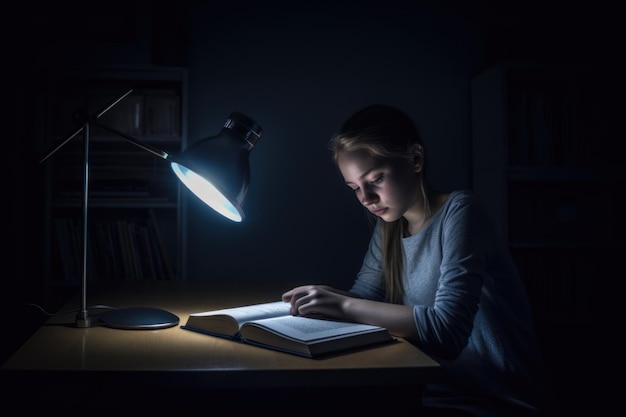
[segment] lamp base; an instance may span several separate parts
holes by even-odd
[[[118,309],[99,314],[97,317],[101,325],[112,328],[132,330],[150,330],[167,328],[175,326],[179,324],[179,318],[175,315],[162,309],[146,307],[135,307],[131,308]]]

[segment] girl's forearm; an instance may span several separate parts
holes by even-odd
[[[416,340],[418,335],[413,314],[413,307],[404,305],[392,304],[384,302],[373,301],[348,296],[342,304],[342,311],[347,320],[384,327],[388,329],[390,333],[396,336],[412,340]]]

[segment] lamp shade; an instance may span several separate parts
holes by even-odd
[[[262,134],[262,129],[254,120],[239,112],[232,112],[218,134],[195,142],[177,157],[170,157],[172,169],[184,185],[205,203],[219,213],[232,221],[239,222],[245,218],[242,207],[248,190],[250,179],[249,155]]]

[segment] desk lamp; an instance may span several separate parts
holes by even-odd
[[[79,133],[83,131],[84,147],[84,162],[82,208],[83,224],[81,295],[81,308],[76,318],[76,327],[84,328],[99,325],[121,329],[160,329],[178,325],[179,317],[165,310],[148,307],[136,307],[110,310],[90,317],[87,306],[86,286],[87,278],[87,266],[89,171],[89,152],[90,126],[94,125],[109,131],[125,139],[136,146],[158,157],[170,162],[172,170],[183,184],[206,204],[225,217],[235,222],[241,222],[244,218],[242,207],[247,192],[250,179],[249,154],[262,134],[262,129],[257,123],[242,113],[232,112],[218,134],[199,141],[191,145],[178,156],[174,156],[148,145],[129,135],[106,126],[98,121],[106,112],[131,93],[132,89],[114,100],[93,116],[87,118],[79,128],[63,139],[41,159],[40,163],[45,161]]]

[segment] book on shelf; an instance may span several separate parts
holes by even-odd
[[[149,209],[149,217],[136,216],[124,218],[108,217],[97,217],[93,219],[88,240],[87,273],[90,280],[100,279],[151,280],[166,280],[175,278],[161,234],[154,210]],[[82,221],[76,218],[60,217],[54,219],[56,230],[59,258],[65,282],[77,282],[81,276],[82,242],[83,237]]]
[[[186,323],[181,328],[209,335],[226,338],[235,341],[305,357],[312,358],[359,348],[396,341],[386,328],[357,323],[296,316],[290,315],[290,304],[282,301],[272,302],[209,311],[190,314]]]

